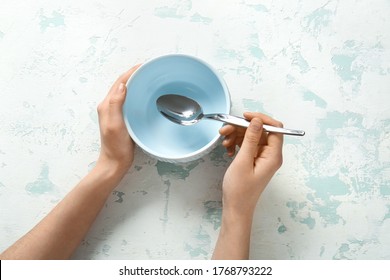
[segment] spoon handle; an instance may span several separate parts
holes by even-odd
[[[212,119],[239,126],[244,127],[248,127],[250,122],[247,120],[243,118],[235,116],[224,114],[207,114],[203,116],[206,118]],[[268,132],[280,133],[288,135],[298,136],[302,136],[305,135],[305,131],[285,128],[276,127],[264,124],[262,128]]]

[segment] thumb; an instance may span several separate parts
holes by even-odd
[[[109,98],[109,113],[111,118],[119,121],[119,119],[117,118],[123,119],[122,112],[122,107],[124,103],[126,95],[126,87],[124,83],[120,83],[118,87],[115,89],[113,91]]]
[[[241,148],[236,156],[241,157],[246,159],[244,160],[249,160],[253,163],[253,159],[257,156],[258,150],[258,146],[261,136],[262,136],[263,126],[261,119],[257,118],[253,118],[250,123],[249,127],[247,128]]]
[[[126,87],[124,83],[119,83],[119,84],[114,90],[113,88],[111,93],[110,91],[109,98],[109,103],[110,105],[119,106],[123,105],[125,98],[126,91]]]

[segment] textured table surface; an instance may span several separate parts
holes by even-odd
[[[251,259],[390,259],[390,1],[381,0],[258,1],[250,0],[220,1],[193,0],[149,1],[40,1],[0,1],[0,250],[4,249],[34,226],[94,165],[100,148],[96,108],[117,76],[133,65],[162,54],[181,53],[198,56],[211,64],[221,73],[229,88],[233,101],[232,113],[240,115],[245,111],[262,111],[282,121],[285,126],[307,130],[304,138],[285,137],[283,166],[277,173],[260,199],[256,212],[251,241]],[[211,257],[221,223],[221,180],[230,161],[220,146],[198,161],[180,165],[159,162],[137,150],[134,165],[109,199],[90,232],[74,255],[74,259],[206,259]]]

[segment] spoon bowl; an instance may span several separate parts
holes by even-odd
[[[217,113],[211,114],[204,114],[201,106],[194,100],[183,95],[171,94],[167,94],[159,97],[155,102],[160,113],[172,122],[182,125],[187,126],[195,124],[203,119],[210,119],[248,128],[250,122],[243,118],[226,114]],[[305,135],[305,131],[292,129],[276,127],[264,124],[263,127],[265,131],[269,132],[287,134],[285,135],[301,136]]]
[[[202,109],[198,103],[191,99],[187,97],[179,95],[169,94],[160,96],[156,101],[156,105],[160,113],[168,119],[178,124],[185,125],[191,125],[196,123],[203,117],[203,113]]]

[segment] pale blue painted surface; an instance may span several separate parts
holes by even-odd
[[[265,191],[257,208],[252,235],[251,257],[255,259],[390,259],[390,32],[390,1],[270,1],[207,1],[173,0],[166,3],[154,1],[65,1],[26,1],[23,7],[11,1],[0,4],[0,230],[0,251],[33,227],[94,165],[99,151],[99,134],[96,107],[118,75],[133,65],[159,55],[170,53],[184,53],[197,56],[213,65],[223,75],[232,96],[233,112],[239,114],[246,110],[259,110],[283,121],[286,127],[294,127],[306,130],[305,138],[285,138],[284,164]],[[159,162],[137,150],[134,166],[109,199],[93,227],[73,257],[84,259],[210,259],[219,230],[221,210],[221,181],[230,160],[219,146],[209,154],[194,162],[181,165]]]

